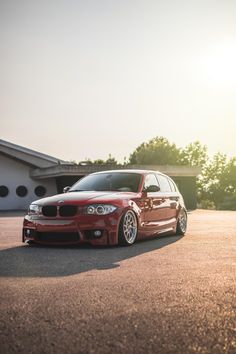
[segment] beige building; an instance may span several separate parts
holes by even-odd
[[[0,210],[26,210],[29,204],[34,200],[57,193],[56,181],[55,178],[47,178],[38,180],[32,177],[31,172],[37,168],[45,168],[56,165],[64,162],[55,158],[31,150],[2,140],[0,140]]]

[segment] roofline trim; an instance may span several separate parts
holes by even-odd
[[[68,161],[65,161],[54,157],[28,148],[22,146],[0,139],[0,147],[2,146],[9,149],[18,151],[19,152],[24,153],[28,155],[34,156],[34,157],[42,159],[47,161],[52,162],[56,164],[58,163],[58,161],[63,164],[68,164]],[[11,155],[10,152],[9,155]]]
[[[128,165],[124,166],[120,165],[89,165],[85,166],[75,165],[68,165],[64,164],[45,168],[38,168],[31,171],[31,177],[37,179],[50,178],[54,177],[69,176],[84,176],[93,173],[109,171],[115,171],[113,172],[122,171],[127,171],[132,172],[132,170],[137,170],[137,172],[145,173],[145,171],[159,172],[174,177],[179,177],[183,176],[190,177],[196,177],[201,171],[201,167],[177,166],[169,166],[155,165],[151,166],[149,165],[145,166],[145,165],[140,166],[136,165]]]

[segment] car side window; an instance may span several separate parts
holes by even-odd
[[[173,191],[173,192],[177,191],[177,189],[175,183],[169,178],[168,177],[168,181],[171,187],[171,191]]]
[[[160,186],[161,193],[162,192],[169,192],[173,191],[171,189],[171,187],[167,177],[158,174],[157,176]]]
[[[159,187],[159,186],[156,176],[153,174],[148,174],[145,178],[144,186],[143,190],[146,191],[151,187],[149,186],[155,186]]]

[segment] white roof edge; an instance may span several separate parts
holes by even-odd
[[[1,146],[15,150],[19,152],[25,153],[25,154],[33,156],[50,162],[57,164],[58,162],[62,164],[70,164],[70,162],[62,160],[46,154],[42,153],[39,152],[22,146],[0,139],[0,148]]]
[[[168,175],[172,177],[196,177],[201,172],[201,168],[197,167],[181,166],[149,166],[142,166],[132,165],[121,167],[123,166],[105,165],[93,165],[81,166],[76,164],[72,165],[61,164],[61,165],[46,167],[48,168],[38,168],[31,171],[31,176],[35,178],[40,178],[53,177],[67,175],[85,175],[93,173],[114,172],[138,172],[142,173],[151,171],[160,173]]]

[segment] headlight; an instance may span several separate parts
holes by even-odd
[[[85,213],[91,215],[105,215],[109,214],[113,212],[118,208],[112,205],[101,204],[97,204],[95,205],[90,205],[85,208]]]
[[[36,204],[31,204],[29,207],[28,211],[28,215],[39,215],[41,211],[41,208]]]

